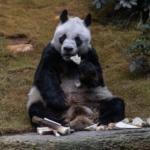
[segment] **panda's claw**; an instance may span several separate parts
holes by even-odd
[[[109,121],[103,120],[99,118],[97,118],[94,120],[95,124],[96,122],[98,126],[101,125],[107,125],[111,122]]]
[[[69,127],[69,120],[64,117],[61,122],[61,125],[67,127]]]

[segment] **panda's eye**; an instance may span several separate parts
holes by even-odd
[[[62,35],[59,39],[59,42],[62,44],[66,38],[66,34]]]
[[[82,43],[81,39],[77,36],[75,39],[77,46],[78,48]]]

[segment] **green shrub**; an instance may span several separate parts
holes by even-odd
[[[150,32],[148,31],[143,31],[143,32],[138,38],[135,43],[129,45],[130,47],[131,48],[127,50],[122,54],[126,54],[133,53],[133,60],[129,63],[131,64],[129,68],[132,73],[135,69],[140,67],[145,68],[149,67],[148,60],[148,59],[150,56]],[[144,24],[146,25],[142,25],[137,28],[138,29],[147,28],[147,30],[150,29],[150,25],[148,24]]]

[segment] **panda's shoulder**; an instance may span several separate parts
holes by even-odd
[[[89,54],[93,54],[97,55],[97,53],[95,49],[93,49],[95,48],[90,45],[88,51]]]
[[[50,42],[43,50],[42,56],[51,55],[49,54],[53,53],[54,46],[53,48],[53,46]]]
[[[45,59],[45,60],[50,58],[51,57],[58,56],[59,54],[55,49],[52,43],[50,42],[44,49],[42,54],[42,58],[40,59]]]
[[[98,59],[98,55],[95,49],[90,45],[87,52],[81,57],[88,58],[90,58],[93,57],[91,58],[95,57],[93,58]]]

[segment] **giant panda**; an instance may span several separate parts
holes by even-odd
[[[72,18],[68,18],[68,14],[67,10],[63,10],[60,16],[60,22],[55,31],[54,37],[50,43],[44,48],[42,56],[39,64],[35,73],[33,85],[28,95],[29,99],[28,98],[27,106],[28,114],[30,118],[32,126],[36,128],[38,124],[32,122],[32,117],[37,116],[43,118],[47,118],[62,124],[63,125],[68,125],[72,128],[76,130],[82,130],[86,127],[93,124],[95,122],[99,124],[107,125],[108,123],[122,121],[125,117],[124,113],[125,109],[124,101],[120,98],[112,95],[112,94],[107,88],[104,83],[104,80],[102,74],[102,70],[99,61],[98,56],[94,48],[90,45],[91,37],[90,29],[91,21],[91,14],[88,14],[84,21],[77,17]],[[78,65],[71,60],[70,57],[75,55],[78,54],[81,58],[81,63]]]

